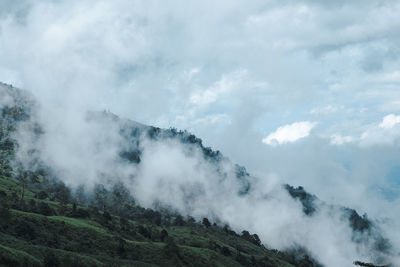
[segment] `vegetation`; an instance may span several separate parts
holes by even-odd
[[[14,151],[18,145],[11,134],[18,128],[18,124],[29,119],[31,107],[20,95],[20,91],[8,88],[10,95],[18,95],[15,106],[0,107],[0,266],[310,266],[290,255],[263,247],[257,235],[245,231],[240,235],[229,229],[228,225],[218,225],[205,218],[198,221],[191,217],[186,218],[172,211],[163,209],[158,210],[146,209],[138,205],[123,184],[116,183],[110,189],[100,184],[88,192],[82,187],[72,190],[57,178],[44,163],[35,162],[35,171],[28,171],[14,159]],[[223,160],[221,154],[203,146],[200,139],[186,132],[148,127],[149,138],[158,138],[162,135],[169,137],[180,136],[182,142],[188,142],[199,145],[205,157],[213,161]],[[134,147],[130,150],[121,152],[119,157],[133,164],[140,164],[141,151]],[[244,168],[237,167],[238,177],[248,175]],[[38,125],[34,125],[35,134],[40,135],[42,131]],[[139,135],[137,129],[121,134]]]
[[[30,100],[17,89],[4,87],[14,99],[14,105],[0,107],[0,266],[304,266],[320,266],[303,251],[282,252],[264,247],[258,235],[245,230],[239,234],[230,229],[228,225],[221,225],[206,218],[186,218],[176,212],[160,207],[156,210],[144,208],[138,205],[122,183],[114,183],[111,187],[100,184],[88,191],[81,187],[71,189],[58,179],[43,162],[33,161],[34,168],[26,168],[15,159],[15,151],[18,146],[13,136],[19,124],[28,120],[34,107]],[[145,132],[150,139],[173,138],[198,147],[206,160],[213,164],[217,171],[224,172],[217,164],[225,159],[220,152],[203,146],[202,140],[187,132],[174,129],[165,130],[153,127],[141,126],[121,129],[121,135],[126,138],[136,137]],[[311,196],[301,188],[294,188],[287,186],[288,193],[302,202],[306,214],[310,216],[316,211],[314,207],[315,196]],[[140,164],[142,154],[138,141],[126,150],[119,153],[120,158],[132,164]],[[365,217],[361,217],[352,210],[348,210],[349,219],[353,227],[360,232],[369,231],[371,224]],[[242,186],[238,193],[246,194],[250,191],[249,175],[243,166],[233,165],[236,175]],[[30,126],[37,137],[43,133],[39,125],[34,123]],[[113,120],[119,119],[115,115],[105,114]],[[29,156],[34,160],[35,151],[31,150]],[[354,262],[359,265],[368,266],[361,262]],[[387,243],[382,239],[382,248]]]
[[[90,205],[80,205],[72,192],[67,195],[71,202],[64,202],[60,199],[50,200],[51,196],[58,192],[58,187],[50,187],[45,192],[42,187],[40,191],[33,190],[29,185],[24,189],[18,181],[8,177],[0,176],[0,215],[2,219],[0,225],[0,264],[11,266],[150,266],[154,265],[167,266],[299,266],[300,262],[290,255],[263,247],[257,235],[245,231],[240,235],[231,230],[226,226],[222,227],[212,223],[205,217],[201,222],[166,211],[156,211],[138,206],[130,199],[123,210],[114,208],[109,203],[116,191],[106,191],[102,193],[108,201],[94,197]],[[26,192],[21,206],[21,190]],[[116,213],[130,215],[120,216]],[[50,184],[42,180],[42,184]]]

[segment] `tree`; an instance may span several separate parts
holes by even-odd
[[[247,230],[243,230],[242,233],[241,237],[249,241],[251,240],[251,238],[250,234]]]
[[[58,183],[60,184],[56,185],[55,192],[56,190],[56,198],[61,202],[64,204],[66,204],[70,202],[71,197],[71,193],[69,188],[63,183]]]
[[[109,212],[105,211],[103,212],[103,216],[105,223],[107,223],[113,220],[112,219],[112,218]]]
[[[49,197],[47,193],[44,191],[40,191],[39,194],[38,192],[36,196],[37,198],[42,200],[47,198]]]
[[[163,229],[160,234],[160,238],[163,243],[165,239],[166,238],[168,237],[168,232],[164,229]]]
[[[184,226],[185,224],[185,223],[182,216],[181,215],[177,215],[174,222],[174,225],[179,226]]]
[[[158,226],[160,226],[162,223],[162,217],[160,213],[156,211],[154,215],[153,222]]]
[[[173,238],[172,237],[168,237],[166,241],[166,246],[164,247],[164,251],[167,256],[171,257],[176,256],[180,257],[180,253],[179,248],[176,244]]]
[[[138,228],[138,230],[139,234],[140,234],[144,237],[150,239],[151,239],[151,233],[147,228],[142,226],[141,224]]]
[[[24,200],[25,190],[25,188],[27,183],[29,179],[30,173],[29,171],[23,171],[17,176],[17,180],[19,180],[21,184],[22,189],[21,194],[20,200],[21,204],[21,206]]]
[[[103,210],[104,211],[105,211],[106,205],[107,191],[104,186],[105,185],[100,184],[98,186],[97,184],[95,188],[94,189],[94,198],[97,206]]]
[[[187,221],[188,221],[189,224],[192,225],[196,223],[195,219],[193,217],[189,216]]]
[[[117,254],[122,258],[126,258],[126,252],[125,245],[126,247],[126,242],[123,238],[119,237],[118,240]]]
[[[224,246],[221,248],[221,254],[225,256],[230,256],[231,254],[231,253],[228,247]]]
[[[48,216],[54,215],[54,212],[47,203],[43,202],[40,202],[38,206],[38,212],[43,215]]]
[[[8,206],[5,202],[1,201],[0,204],[0,219],[1,217],[0,224],[0,229],[3,229],[8,227],[9,223],[10,222],[12,218],[12,214],[10,211]]]
[[[21,237],[28,240],[32,240],[36,238],[36,233],[34,227],[29,223],[25,221],[18,221],[16,224],[14,229],[17,236]]]
[[[87,203],[87,198],[85,193],[85,189],[83,185],[79,185],[74,194],[74,197],[78,204],[82,205],[86,205]]]
[[[120,181],[113,186],[111,193],[111,206],[115,213],[120,216],[123,215],[124,211],[125,204],[128,202],[130,198],[130,194],[127,188]]]
[[[34,199],[31,199],[29,202],[29,211],[35,213],[37,212],[37,208],[36,203]]]
[[[261,246],[261,241],[258,235],[257,234],[253,234],[252,237],[252,242],[258,246]]]
[[[205,227],[209,228],[211,225],[211,224],[207,218],[203,218],[202,223]]]

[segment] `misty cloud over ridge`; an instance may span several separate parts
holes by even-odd
[[[288,194],[277,177],[271,176],[260,178],[250,176],[219,153],[202,147],[199,139],[189,133],[151,127],[118,117],[108,112],[93,112],[85,113],[81,122],[78,117],[74,125],[67,121],[60,121],[57,132],[45,125],[35,141],[31,137],[35,135],[29,125],[41,122],[33,113],[30,121],[22,122],[15,136],[19,142],[17,159],[31,168],[36,168],[31,163],[34,158],[52,169],[55,176],[74,188],[83,183],[88,189],[100,183],[108,187],[118,182],[124,183],[136,200],[145,207],[168,207],[182,214],[200,219],[205,216],[214,221],[228,224],[237,231],[245,229],[258,234],[263,241],[273,248],[290,249],[299,246],[304,248],[319,261],[327,266],[349,266],[356,258],[374,262],[396,262],[397,244],[382,253],[375,248],[380,229],[384,224],[374,221],[377,227],[367,231],[354,231],[345,212],[340,207],[327,205],[316,199],[312,201],[315,209],[312,215],[305,214],[302,203]],[[66,130],[71,126],[75,127],[73,131]],[[33,148],[35,155],[30,154]],[[134,157],[134,152],[140,156]]]
[[[236,162],[243,164],[251,173],[261,177],[276,176],[279,182],[301,185],[327,202],[353,207],[360,212],[389,223],[387,231],[396,240],[400,240],[398,215],[400,211],[399,125],[393,123],[400,114],[399,67],[399,3],[395,1],[243,1],[208,1],[200,3],[148,1],[61,1],[5,0],[0,3],[0,80],[31,91],[40,102],[39,116],[49,136],[43,144],[43,156],[63,170],[73,166],[87,177],[97,177],[97,160],[112,164],[120,140],[102,133],[113,128],[86,124],[86,111],[108,109],[122,116],[166,128],[173,126],[191,131]],[[263,138],[283,126],[302,121],[318,123],[309,136],[294,142],[273,147],[262,143]],[[79,157],[88,158],[91,153],[84,148],[95,146],[92,136],[101,141],[114,140],[88,162],[78,161]],[[56,150],[75,156],[70,158],[53,157]],[[384,124],[385,118],[393,118],[392,123]],[[74,176],[66,172],[65,177]]]

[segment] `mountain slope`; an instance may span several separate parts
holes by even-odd
[[[292,242],[290,248],[284,253],[264,248],[261,243],[268,244],[268,234],[256,235],[244,230],[242,225],[226,216],[226,211],[240,205],[255,211],[246,214],[259,213],[253,218],[262,217],[261,212],[278,215],[279,211],[274,212],[269,200],[286,201],[293,220],[328,219],[336,220],[351,231],[350,242],[361,245],[372,244],[368,251],[375,262],[387,263],[393,252],[387,239],[382,236],[377,225],[365,216],[361,217],[355,210],[328,205],[300,187],[284,186],[275,192],[260,191],[260,180],[250,175],[245,168],[232,163],[219,152],[204,146],[201,140],[192,134],[174,129],[162,129],[123,119],[109,112],[88,112],[84,119],[85,135],[73,133],[71,140],[63,139],[60,147],[46,146],[44,140],[51,138],[51,127],[46,127],[37,116],[37,106],[30,96],[22,91],[3,84],[0,88],[1,103],[0,132],[1,163],[0,172],[3,217],[12,218],[2,224],[0,241],[1,257],[5,264],[20,264],[20,260],[42,265],[49,261],[67,265],[135,265],[142,264],[200,266],[318,266],[317,261],[311,258],[309,248],[298,241]],[[278,225],[282,231],[273,235],[290,236],[290,231]],[[61,140],[57,139],[49,144],[59,146]],[[227,224],[232,224],[240,235],[231,230]],[[73,152],[61,153],[73,145]],[[234,214],[234,218],[240,219],[246,215]],[[297,213],[297,206],[302,206],[302,214]],[[335,265],[323,258],[327,266]],[[311,252],[312,257],[319,257],[318,253]],[[77,143],[84,144],[81,150]],[[352,261],[344,259],[350,266]],[[263,224],[258,229],[269,226]]]

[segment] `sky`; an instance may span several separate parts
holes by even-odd
[[[324,201],[356,208],[360,212],[384,220],[394,220],[400,209],[400,18],[400,1],[392,0],[318,1],[314,0],[192,1],[132,1],[122,0],[108,1],[20,0],[0,0],[0,81],[31,91],[40,101],[45,114],[54,121],[71,120],[69,115],[84,110],[109,110],[118,115],[146,124],[166,128],[187,129],[203,139],[204,144],[220,151],[258,177],[278,177],[279,181],[297,186],[301,185]]]

